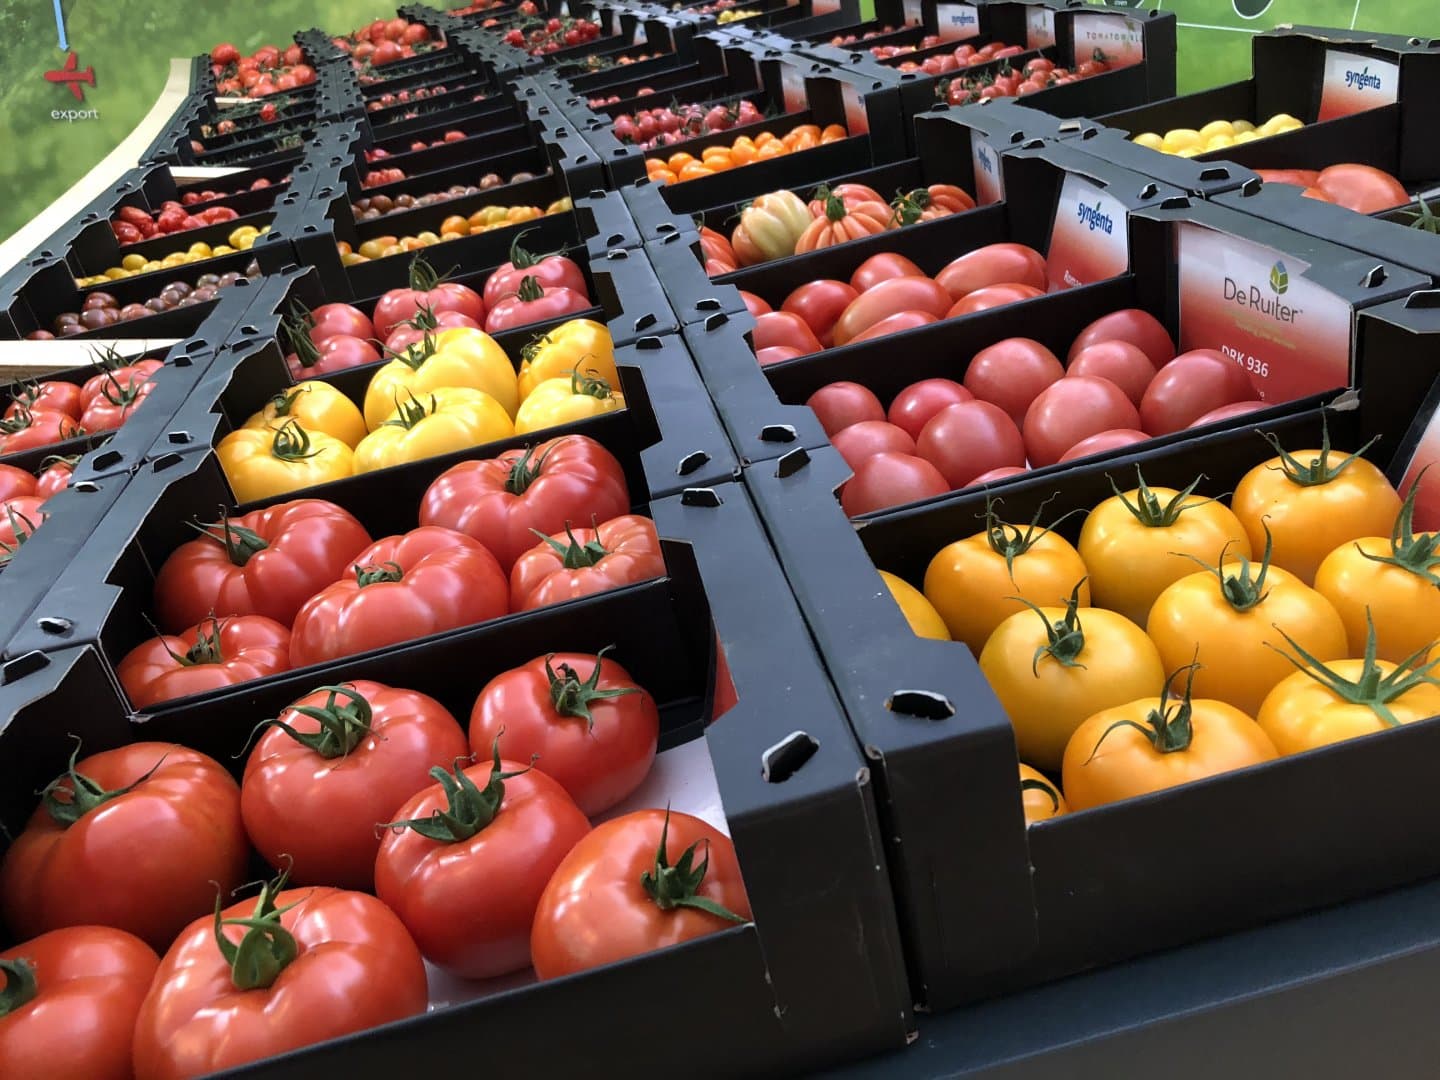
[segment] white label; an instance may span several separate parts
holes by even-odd
[[[1113,196],[1075,173],[1066,174],[1057,204],[1047,258],[1047,274],[1051,292],[1097,282],[1125,273],[1129,266],[1128,209]]]
[[[795,112],[805,109],[807,102],[804,74],[792,64],[782,63],[780,69],[783,103],[786,112]]]
[[[1054,46],[1056,42],[1054,11],[1048,7],[1032,6],[1026,9],[1027,25],[1027,47],[1031,49],[1041,49]]]
[[[923,21],[923,11],[922,0],[903,0],[902,7],[903,22],[908,26],[913,25],[920,25]]]
[[[978,130],[971,129],[972,157],[976,199],[978,205],[988,205],[1004,200],[1004,186],[999,154]]]
[[[940,38],[946,41],[967,39],[977,36],[979,31],[978,7],[972,4],[941,3],[936,5],[937,33]]]
[[[863,135],[869,132],[868,114],[865,106],[864,99],[858,86],[848,82],[841,82],[842,98],[846,121],[846,127],[850,135]]]
[[[1106,14],[1076,14],[1072,22],[1074,45],[1073,66],[1101,55],[1112,69],[1131,66],[1144,62],[1143,25],[1138,21],[1126,16]]]
[[[1333,49],[1327,50],[1321,101],[1318,119],[1324,121],[1395,103],[1398,99],[1398,88],[1400,73],[1398,64]]]
[[[646,29],[643,21],[637,23],[632,40],[632,46],[637,47],[646,44],[647,40]]]

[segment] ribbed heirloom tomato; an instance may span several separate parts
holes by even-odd
[[[571,974],[716,932],[752,918],[733,844],[726,836],[698,818],[676,812],[644,809],[601,824],[577,843],[554,872],[535,911],[529,949],[536,974],[542,980]]]
[[[221,689],[289,670],[290,631],[281,623],[259,614],[208,618],[176,635],[163,635],[149,639],[129,652],[116,668],[116,675],[132,704],[141,709],[170,700]]]
[[[589,830],[589,821],[558,782],[537,769],[502,760],[496,743],[492,761],[451,772],[438,768],[431,771],[436,781],[400,807],[383,840],[375,864],[376,895],[400,916],[428,960],[464,978],[488,978],[523,969],[530,963],[530,930],[542,892],[565,856]]]
[[[423,1012],[427,1001],[427,980],[422,957],[400,920],[379,900],[366,894],[323,887],[284,889],[284,876],[264,886],[258,898],[243,901],[191,923],[163,957],[154,983],[141,1008],[135,1031],[134,1060],[136,1080],[176,1080],[207,1075]]]
[[[504,296],[518,293],[524,277],[533,277],[544,290],[566,289],[588,299],[588,290],[583,272],[575,261],[559,253],[534,254],[525,249],[522,244],[524,237],[534,230],[524,230],[511,246],[511,259],[496,269],[486,281],[483,292],[486,309],[493,311]]]
[[[208,615],[264,615],[288,627],[305,601],[343,574],[356,556],[372,542],[367,530],[348,511],[324,500],[304,499],[282,503],[232,519],[222,514],[221,521],[200,526],[201,536],[180,546],[165,560],[155,578],[155,607],[159,626],[170,633],[201,623]]]
[[[546,538],[519,557],[512,568],[510,578],[511,607],[517,613],[664,576],[665,565],[654,523],[647,518],[628,514],[599,523],[595,528],[567,529]]]
[[[463,285],[443,282],[424,258],[416,257],[410,265],[408,286],[387,291],[376,303],[373,319],[375,335],[386,342],[397,325],[408,321],[425,311],[435,316],[445,312],[457,312],[481,324],[490,305],[475,291]]]
[[[537,385],[523,401],[517,413],[515,426],[517,434],[528,434],[621,410],[626,407],[625,398],[618,384],[613,384],[601,377],[581,374],[578,370],[565,376],[549,379]]]
[[[363,415],[353,401],[333,385],[313,378],[273,396],[266,406],[247,420],[243,426],[260,430],[275,430],[292,418],[308,430],[321,432],[338,439],[353,448],[364,438],[367,430]]]
[[[558,286],[543,287],[535,276],[523,277],[513,292],[504,293],[486,317],[485,330],[490,333],[497,333],[587,310],[594,306],[585,292]]]
[[[342,685],[321,687],[298,700],[270,722],[247,761],[241,787],[241,810],[250,841],[273,868],[287,868],[297,884],[324,884],[364,890],[373,888],[374,862],[381,842],[375,826],[428,783],[430,768],[448,765],[469,754],[464,732],[444,706],[425,694],[364,679]]]
[[[374,543],[356,558],[354,573],[333,583],[307,601],[295,618],[289,649],[291,663],[298,668],[497,618],[507,613],[506,577],[492,554],[478,541],[449,529],[424,525],[403,535],[387,537]]]
[[[510,760],[530,761],[562,785],[585,814],[593,817],[617,804],[637,788],[649,772],[655,756],[659,727],[659,713],[651,695],[635,683],[625,667],[601,655],[574,653],[549,654],[496,676],[483,688],[472,709],[469,727],[470,749],[479,756],[497,743]]]
[[[421,397],[441,388],[462,387],[483,391],[495,399],[513,419],[519,403],[516,373],[507,355],[490,336],[482,331],[458,328],[442,331],[396,357],[376,372],[367,388],[363,407],[367,427],[373,431],[389,417],[408,393]]]
[[[132,934],[111,927],[79,926],[50,931],[0,953],[0,1075],[23,1080],[33,1077],[82,1077],[86,1080],[129,1080],[133,1076],[131,1056],[134,1022],[160,961],[154,950]]]
[[[613,341],[605,325],[589,319],[574,319],[530,341],[522,350],[522,361],[518,374],[518,392],[522,403],[539,384],[554,378],[568,378],[574,372],[603,379],[613,387],[621,385],[615,364]]]
[[[104,925],[126,930],[162,950],[188,922],[213,907],[215,883],[227,891],[242,882],[249,849],[241,820],[238,785],[221,765],[201,753],[170,743],[141,742],[96,754],[76,763],[73,757],[67,772],[46,788],[40,804],[0,864],[0,900],[8,927],[25,938],[65,926]]]
[[[275,430],[242,427],[225,436],[216,448],[217,457],[239,503],[255,502],[347,477],[354,472],[352,448],[339,439],[319,431],[309,431],[292,418]]]

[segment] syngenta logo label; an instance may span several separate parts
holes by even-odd
[[[1371,89],[1379,91],[1382,87],[1382,80],[1378,74],[1372,74],[1367,67],[1359,71],[1345,70],[1345,87],[1361,90]]]
[[[1110,215],[1101,210],[1101,204],[1098,200],[1095,206],[1090,206],[1081,199],[1078,203],[1077,218],[1091,233],[1098,229],[1109,235],[1113,234],[1113,221]]]
[[[974,10],[968,9],[963,9],[958,11],[953,11],[948,13],[948,21],[950,25],[960,27],[973,26],[977,24],[977,16]]]
[[[1269,295],[1259,286],[1254,284],[1242,285],[1227,275],[1224,280],[1224,299],[1282,323],[1294,324],[1303,313],[1303,309],[1292,307],[1280,299],[1289,289],[1288,272],[1283,262],[1278,261],[1271,266],[1268,278]]]
[[[982,145],[977,145],[975,159],[984,173],[993,175],[994,171],[994,163],[988,148]]]

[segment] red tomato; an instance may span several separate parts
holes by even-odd
[[[836,433],[830,440],[852,470],[856,469],[863,460],[877,453],[890,452],[913,456],[916,452],[915,440],[903,429],[886,421],[866,420],[849,426]]]
[[[883,452],[872,455],[863,461],[841,490],[841,506],[847,516],[854,517],[946,493],[950,488],[944,477],[930,462],[918,456]]]
[[[274,620],[257,614],[207,619],[177,635],[163,635],[149,639],[129,652],[119,663],[115,673],[132,704],[141,709],[191,695],[211,692],[289,670],[290,630]]]
[[[823,279],[809,282],[792,291],[786,298],[781,310],[797,315],[805,321],[822,347],[829,348],[833,343],[833,327],[847,306],[860,295],[855,288],[844,282],[831,279]]]
[[[628,514],[602,522],[595,528],[570,529],[546,538],[519,557],[512,568],[510,578],[511,605],[514,611],[525,611],[664,576],[666,569],[654,524],[647,518]]]
[[[503,297],[518,292],[525,277],[534,277],[545,291],[555,288],[568,289],[588,299],[588,287],[582,270],[572,259],[557,253],[535,255],[522,246],[523,238],[532,230],[526,230],[517,237],[510,250],[511,259],[496,269],[485,282],[483,296],[487,309],[493,309]]]
[[[659,713],[653,697],[635,683],[628,670],[602,654],[552,653],[498,675],[484,687],[474,704],[469,721],[469,748],[480,759],[497,743],[510,760],[531,761],[562,786],[585,815],[593,817],[615,806],[638,788],[648,774],[655,757],[659,728]]]
[[[420,506],[419,521],[422,526],[441,526],[471,536],[491,551],[506,574],[520,555],[535,545],[535,531],[548,535],[562,532],[568,524],[619,517],[632,506],[622,465],[603,445],[584,435],[567,435],[523,449],[509,450],[492,459],[459,463],[440,475],[427,489]]]
[[[934,278],[946,290],[953,302],[986,287],[1004,284],[1027,284],[1043,292],[1047,284],[1045,257],[1027,245],[1012,243],[995,243],[963,255],[949,263]]]
[[[82,1077],[86,1080],[132,1080],[131,1053],[135,1020],[160,962],[154,950],[132,934],[111,927],[75,926],[48,932],[0,953],[0,973],[7,976],[4,1001],[0,1008],[0,1072],[17,1080],[34,1077]]]
[[[758,316],[772,312],[774,309],[767,301],[755,294],[744,290],[738,290],[739,294],[747,309],[752,316]]]
[[[832,437],[845,428],[860,422],[885,419],[885,411],[878,398],[866,386],[852,382],[842,381],[829,384],[814,392],[806,402],[818,418],[825,433]]]
[[[1204,414],[1227,405],[1254,400],[1257,396],[1247,374],[1237,363],[1216,350],[1199,349],[1178,356],[1157,373],[1145,393],[1140,406],[1140,426],[1152,435],[1168,434],[1188,427]]]
[[[1304,189],[1301,193],[1302,197],[1313,199],[1317,201],[1333,204],[1337,202],[1333,197],[1320,188],[1312,187]]]
[[[52,445],[84,434],[84,430],[67,414],[50,410],[38,409],[34,410],[23,410],[13,419],[0,421],[0,454],[7,454]]]
[[[155,388],[150,375],[141,375],[133,372],[123,375],[107,374],[97,394],[87,400],[80,418],[80,427],[91,434],[115,430],[122,426],[133,412]]]
[[[858,298],[847,306],[835,326],[833,339],[836,346],[842,346],[882,320],[899,312],[922,311],[934,315],[937,319],[944,316],[951,304],[949,294],[939,285],[927,277],[894,277],[881,282],[862,292]]]
[[[211,914],[191,923],[165,955],[136,1023],[134,1060],[136,1080],[208,1075],[424,1012],[427,1004],[427,980],[422,957],[400,920],[382,901],[363,893],[318,887],[283,890],[283,880],[266,885],[259,897],[234,904],[220,913],[221,928]]]
[[[17,497],[37,494],[37,478],[26,471],[10,465],[0,465],[0,501],[6,502]]]
[[[544,980],[578,972],[713,933],[735,923],[749,922],[752,914],[731,840],[701,820],[675,811],[643,810],[606,822],[584,836],[560,863],[539,900],[528,946],[537,977]]]
[[[755,319],[755,326],[752,336],[753,346],[757,351],[773,347],[789,347],[799,350],[802,356],[821,351],[821,344],[804,319],[792,312],[782,310],[761,315]]]
[[[1025,466],[1026,448],[1019,429],[1009,415],[1001,408],[988,402],[976,400],[947,406],[929,420],[916,441],[917,453],[936,467],[951,488],[963,488],[976,477],[997,468]]]
[[[593,306],[586,294],[563,287],[542,288],[536,277],[529,276],[522,279],[515,293],[503,293],[485,319],[485,332],[494,334],[518,327],[588,310]]]
[[[1060,461],[1065,462],[1123,447],[1129,446],[1148,441],[1151,437],[1144,432],[1135,429],[1121,428],[1102,432],[1089,436],[1074,445],[1061,456]]]
[[[848,344],[855,344],[887,336],[896,333],[935,323],[939,321],[935,316],[925,311],[902,311],[884,318],[852,338]]]
[[[210,615],[262,615],[289,626],[304,602],[347,572],[356,557],[372,542],[368,532],[347,510],[320,499],[299,499],[205,526],[201,536],[182,545],[168,557],[155,577],[155,607],[160,627],[170,633],[198,624]]]
[[[28,383],[12,394],[12,402],[5,412],[4,419],[14,419],[22,409],[43,409],[63,413],[78,421],[83,411],[81,385],[58,381],[46,381],[38,384]]]
[[[170,743],[138,742],[74,761],[45,795],[0,865],[0,900],[8,926],[23,938],[68,926],[103,925],[131,932],[153,947],[164,948],[187,923],[213,909],[216,883],[226,892],[244,881],[249,849],[241,821],[238,785],[220,764],[201,753]]]
[[[386,353],[399,353],[411,346],[423,343],[427,334],[434,336],[439,330],[455,328],[483,329],[482,323],[461,311],[450,310],[435,312],[422,311],[410,320],[396,324],[384,342]],[[332,338],[325,343],[325,348],[346,338]]]
[[[45,459],[35,485],[34,493],[43,499],[48,500],[68,488],[73,478],[73,472],[80,459],[79,455],[69,457],[53,457]],[[0,492],[4,489],[3,474],[0,474]],[[0,499],[10,497],[0,493]],[[0,466],[0,470],[12,467]]]
[[[1041,391],[1064,376],[1064,369],[1053,353],[1040,342],[1027,338],[1008,338],[989,346],[974,355],[965,371],[964,382],[966,389],[976,397],[998,406],[1007,412],[1018,427],[1023,423],[1026,410]]]
[[[430,768],[447,767],[470,752],[462,728],[444,706],[425,694],[363,680],[317,689],[288,707],[261,737],[247,761],[241,787],[241,809],[246,830],[256,849],[275,868],[289,867],[296,884],[328,884],[344,888],[372,890],[375,859],[380,846],[375,824],[387,820],[395,808],[428,784]]]
[[[446,528],[424,525],[403,535],[386,537],[374,543],[354,559],[354,573],[333,583],[309,599],[296,615],[289,650],[292,666],[301,667],[381,648],[501,617],[508,612],[505,575],[495,558],[478,540]]]
[[[770,346],[756,350],[756,361],[762,367],[779,363],[813,354],[805,352],[792,346]]]
[[[1286,184],[1306,188],[1314,186],[1320,175],[1317,170],[1291,169],[1256,169],[1255,172],[1267,183]]]
[[[1140,309],[1124,309],[1101,317],[1084,328],[1073,342],[1067,355],[1067,364],[1081,350],[1093,344],[1111,340],[1121,340],[1137,345],[1158,369],[1176,356],[1174,344],[1165,328],[1155,317]]]
[[[902,429],[913,439],[917,439],[930,418],[949,405],[973,400],[974,396],[970,390],[952,380],[941,378],[931,378],[914,383],[902,390],[891,403],[887,416],[890,423]]]
[[[325,338],[318,346],[304,336],[295,336],[290,339],[296,350],[286,356],[286,363],[292,377],[297,381],[362,365],[379,363],[382,355],[370,342],[347,334],[334,334]]]
[[[530,931],[540,899],[552,874],[589,829],[589,821],[559,783],[541,771],[501,759],[497,743],[492,762],[435,774],[437,781],[403,804],[383,839],[375,865],[376,895],[398,915],[428,960],[461,978],[489,978],[525,969],[530,963]]]
[[[1026,473],[1028,469],[1022,466],[1002,466],[982,474],[971,480],[967,487],[972,487],[996,482]]]
[[[47,517],[43,507],[45,500],[37,496],[17,496],[0,503],[0,566],[4,565],[36,531]]]
[[[1148,386],[1157,372],[1146,354],[1137,346],[1123,340],[1112,340],[1088,346],[1076,353],[1069,361],[1067,372],[1070,376],[1093,375],[1108,379],[1120,387],[1138,408]]]
[[[1196,428],[1212,423],[1216,423],[1267,408],[1267,403],[1259,400],[1253,400],[1226,405],[1210,411],[1199,417],[1190,424],[1189,428]]]
[[[1140,428],[1139,413],[1121,389],[1107,379],[1091,376],[1064,377],[1041,392],[1029,408],[1023,426],[1024,441],[1030,465],[1036,468],[1056,463],[1073,446],[1092,435],[1118,428]]]
[[[1404,186],[1392,174],[1366,164],[1344,163],[1330,166],[1320,171],[1313,186],[1332,201],[1361,214],[1370,214],[1408,204],[1413,200]]]
[[[309,313],[310,323],[309,336],[312,342],[319,345],[332,336],[344,335],[365,340],[380,335],[378,329],[362,311],[348,304],[340,303],[324,304]],[[377,315],[386,298],[382,298],[377,304]]]
[[[974,290],[955,302],[947,311],[945,318],[956,318],[1044,295],[1042,290],[1029,285],[1017,283],[1004,283]]]
[[[897,277],[928,277],[923,270],[911,260],[897,253],[883,252],[865,259],[853,272],[850,279],[850,284],[858,293],[862,293],[887,280]]]

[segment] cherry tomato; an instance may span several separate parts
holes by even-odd
[[[1040,392],[1064,376],[1065,370],[1052,352],[1040,342],[1027,338],[1008,338],[989,346],[974,355],[965,371],[964,386],[976,397],[998,406],[1006,411],[1018,426],[1023,424],[1026,411]]]
[[[1191,351],[1176,357],[1157,372],[1145,392],[1140,407],[1141,427],[1152,435],[1161,435],[1184,429],[1206,413],[1230,404],[1253,400],[1257,396],[1244,369],[1223,354],[1214,350],[1203,349]]]
[[[827,278],[807,283],[794,290],[785,299],[782,310],[799,316],[809,327],[822,346],[828,349],[833,343],[833,330],[835,324],[847,306],[860,295],[855,288],[844,282]]]
[[[837,347],[846,344],[861,333],[887,317],[903,311],[924,311],[939,318],[944,316],[951,303],[949,295],[940,285],[926,277],[895,277],[881,282],[862,292],[858,298],[847,306],[834,328],[834,342]]]
[[[805,403],[816,414],[825,433],[832,437],[845,428],[863,421],[877,421],[886,419],[885,410],[873,392],[861,384],[841,380],[823,387],[813,393]]]
[[[950,488],[944,477],[932,464],[921,457],[891,452],[880,452],[869,456],[859,465],[841,490],[841,507],[849,518],[946,493]]]
[[[885,421],[867,420],[849,426],[836,433],[831,439],[832,444],[853,471],[863,460],[877,453],[890,452],[913,456],[916,452],[916,442],[905,430]]]
[[[1131,428],[1119,428],[1098,433],[1081,440],[1064,453],[1059,460],[1063,463],[1125,447],[1149,441],[1151,436],[1142,431]]]
[[[917,453],[936,466],[952,489],[964,487],[976,477],[997,468],[1024,466],[1026,457],[1025,444],[1018,427],[1004,410],[988,402],[976,400],[948,406],[935,414],[927,423],[916,441]]]
[[[1139,414],[1122,390],[1107,379],[1091,376],[1068,376],[1057,381],[1040,393],[1027,411],[1023,427],[1027,456],[1032,468],[1056,463],[1073,446],[1089,436],[1119,428],[1140,428]]]
[[[887,415],[889,422],[905,431],[913,439],[917,439],[927,422],[937,413],[949,405],[974,400],[975,396],[969,389],[952,380],[941,378],[931,378],[914,383],[902,390],[891,403]]]
[[[949,263],[935,276],[935,280],[945,288],[953,303],[980,289],[1003,284],[1026,284],[1042,292],[1048,284],[1044,256],[1025,245],[1013,243],[998,243],[988,245],[963,255]]]
[[[891,252],[882,252],[867,258],[853,271],[850,280],[851,287],[859,293],[865,292],[882,282],[897,277],[928,277],[920,267],[904,256]]]
[[[1137,408],[1141,408],[1141,403],[1147,388],[1156,376],[1156,371],[1147,355],[1137,346],[1121,340],[1112,340],[1088,346],[1074,354],[1066,368],[1066,373],[1071,376],[1090,375],[1108,379],[1119,387]]]
[[[1152,315],[1140,309],[1124,309],[1101,317],[1084,328],[1072,343],[1066,361],[1072,360],[1079,351],[1091,345],[1110,340],[1126,341],[1139,347],[1150,359],[1157,370],[1175,357],[1175,346],[1164,326]]]
[[[799,350],[802,356],[821,351],[821,344],[805,320],[798,314],[782,310],[761,315],[756,318],[752,337],[755,350],[773,347],[789,347]]]

